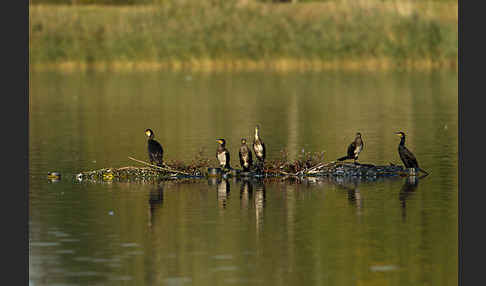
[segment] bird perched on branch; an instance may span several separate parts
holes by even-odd
[[[395,132],[395,134],[401,138],[400,142],[398,146],[398,152],[401,159],[406,168],[412,168],[417,169],[427,174],[429,174],[427,172],[420,168],[416,158],[412,152],[405,146],[405,137],[406,137],[404,132]]]
[[[262,167],[264,162],[266,154],[264,142],[262,140],[259,135],[259,126],[258,124],[255,128],[255,132],[253,144],[253,149],[255,153],[255,155]]]
[[[230,154],[226,148],[225,147],[225,143],[226,143],[224,139],[216,139],[217,143],[219,144],[217,149],[216,154],[217,159],[220,164],[221,168],[225,168],[230,169]]]
[[[154,137],[154,133],[151,129],[147,129],[146,128],[145,133],[148,138],[148,154],[150,163],[153,164],[155,163],[158,166],[162,166],[163,162],[163,149],[160,143],[153,139]]]
[[[242,138],[241,141],[241,146],[239,150],[239,154],[240,164],[244,171],[249,171],[251,167],[253,162],[252,157],[252,152],[248,146],[246,145],[246,141],[247,142],[245,138]]]
[[[356,135],[355,139],[348,147],[347,151],[347,155],[336,160],[341,161],[343,161],[349,159],[354,159],[355,163],[358,158],[359,154],[362,150],[364,145],[361,135],[361,133],[357,132]]]

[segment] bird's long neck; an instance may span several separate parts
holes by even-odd
[[[258,129],[255,129],[255,140],[259,140],[259,133]]]
[[[405,145],[405,136],[401,137],[400,145],[403,146]]]

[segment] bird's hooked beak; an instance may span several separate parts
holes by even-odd
[[[403,136],[401,132],[395,132],[396,135],[400,137],[404,137]]]
[[[217,139],[216,142],[220,144],[223,144],[223,141],[221,139]]]

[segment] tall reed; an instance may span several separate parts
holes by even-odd
[[[402,66],[412,63],[428,63],[432,65],[457,65],[458,48],[457,3],[401,1],[332,1],[320,3],[306,3],[290,5],[279,5],[248,1],[218,0],[196,1],[192,0],[180,1],[166,0],[157,5],[121,6],[99,6],[31,5],[29,10],[30,16],[30,60],[33,65],[52,64],[71,62],[83,63],[87,65],[101,63],[112,65],[125,62],[165,63],[230,63],[234,64],[265,63],[333,63],[346,62],[359,64],[366,62],[388,63],[393,66]]]

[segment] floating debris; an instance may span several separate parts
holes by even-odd
[[[60,172],[49,172],[47,176],[47,179],[52,182],[57,182],[61,180],[61,176]]]
[[[382,272],[393,271],[398,269],[398,266],[394,265],[375,265],[370,267],[370,270],[374,272]]]
[[[209,178],[247,177],[264,178],[276,177],[291,178],[314,177],[331,177],[338,178],[342,177],[357,178],[367,181],[374,181],[380,178],[395,176],[416,176],[418,170],[405,168],[394,164],[379,166],[371,164],[344,162],[324,162],[323,152],[318,153],[302,152],[296,160],[289,160],[286,152],[282,150],[280,159],[266,161],[264,166],[259,166],[247,172],[237,169],[225,169],[210,167],[211,160],[204,158],[200,155],[187,166],[180,161],[164,162],[163,167],[157,166],[131,157],[127,157],[131,160],[146,165],[146,167],[142,167],[130,166],[118,168],[108,168],[78,173],[74,178],[79,182],[85,181],[96,182],[111,182],[115,181],[132,182],[157,182],[161,180],[171,180]]]

